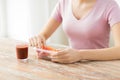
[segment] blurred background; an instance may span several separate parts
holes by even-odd
[[[50,16],[53,9],[55,5],[58,0],[0,0],[0,37],[7,37],[19,40],[26,41],[28,42],[28,39],[33,36],[38,34],[44,25],[47,21]],[[68,44],[66,36],[65,36],[63,31],[61,27],[52,35],[52,37],[47,41],[50,42],[64,44]],[[113,43],[112,36],[111,38],[110,44],[112,47]],[[119,0],[115,0],[119,3],[120,5],[120,1]]]
[[[0,37],[7,37],[17,39],[17,40],[28,41],[28,40],[30,37],[38,34],[44,25],[47,21],[57,1],[58,0],[0,0]],[[63,33],[61,26],[52,36],[48,41],[51,42],[65,44],[67,44],[67,41],[65,36],[64,35],[64,31]]]

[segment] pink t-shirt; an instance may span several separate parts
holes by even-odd
[[[68,38],[70,46],[75,49],[96,49],[105,48],[109,47],[109,40],[110,30],[113,25],[119,22],[120,22],[120,9],[118,5],[115,1],[116,0],[97,0],[95,5],[94,6],[86,16],[80,19],[79,20],[74,17],[72,10],[72,3],[71,5],[72,0],[59,0],[57,6],[56,4],[55,10],[54,10],[52,15],[57,21],[62,22],[63,26],[63,29]]]

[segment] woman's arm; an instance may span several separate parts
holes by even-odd
[[[50,18],[47,23],[43,28],[41,31],[38,35],[31,38],[29,40],[30,43],[28,43],[32,46],[42,48],[40,47],[44,46],[45,42],[50,36],[59,26],[59,25],[62,23],[53,18]]]
[[[116,23],[118,24],[113,25],[111,29],[112,33],[113,33],[113,37],[115,42],[115,45],[114,46],[110,48],[100,49],[88,50],[80,51],[78,52],[83,54],[83,59],[92,60],[109,60],[120,59],[120,23]]]
[[[53,18],[50,18],[47,23],[43,28],[41,32],[39,34],[44,36],[45,38],[46,41],[51,35],[59,26],[59,25],[62,23]]]
[[[114,38],[115,44],[115,46],[110,48],[98,49],[84,50],[67,49],[64,50],[59,52],[56,54],[51,55],[51,59],[53,62],[66,63],[71,63],[76,62],[82,60],[109,60],[120,59],[120,23],[116,24],[112,27],[111,31],[112,30]]]

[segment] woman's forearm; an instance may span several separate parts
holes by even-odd
[[[86,50],[81,50],[78,52],[82,53],[83,57],[82,55],[83,59],[88,60],[111,60],[120,59],[120,46],[117,46],[115,47],[108,48],[100,49]]]
[[[50,18],[40,33],[41,36],[42,34],[45,38],[46,41],[52,34],[53,33],[54,33],[57,28],[58,28],[61,23],[61,22],[58,21],[53,18]]]

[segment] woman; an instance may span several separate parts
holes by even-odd
[[[62,51],[60,51],[50,57],[53,62],[66,63],[71,63],[76,62],[82,60],[111,60],[120,59],[120,9],[117,3],[113,0],[59,0],[59,1],[51,17],[48,22],[44,27],[44,28],[40,33],[39,35],[34,37],[30,38],[30,45],[33,46],[40,47],[40,46],[45,44],[45,42],[51,35],[59,26],[62,22],[63,26],[63,29],[67,36],[71,47],[70,49],[66,49]],[[109,47],[108,48],[110,31],[113,33],[114,40],[115,44],[114,46],[110,48]],[[41,55],[39,52],[39,56]]]

